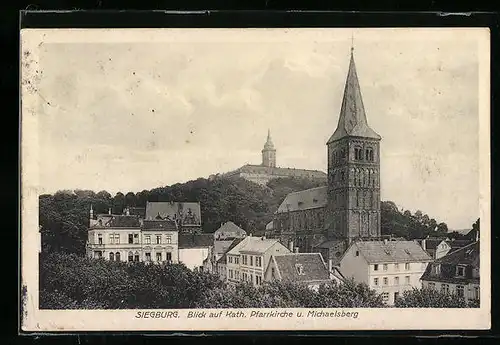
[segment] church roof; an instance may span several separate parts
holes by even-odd
[[[267,140],[264,146],[264,150],[275,150],[274,145],[271,138],[270,130],[268,130],[268,133]]]
[[[318,187],[296,192],[291,193],[286,196],[284,200],[279,207],[276,213],[290,212],[294,211],[325,207],[327,203],[327,186]]]
[[[325,172],[317,170],[298,169],[292,168],[270,167],[259,165],[247,164],[231,172],[226,173],[225,175],[232,175],[240,173],[258,173],[262,174],[275,175],[278,177],[284,176],[288,176],[292,177],[294,176],[326,179],[327,175]]]
[[[328,141],[328,144],[348,136],[370,138],[380,140],[381,136],[368,126],[360,88],[359,82],[356,70],[353,53],[351,52],[349,68],[346,80],[344,92],[339,119],[337,128]]]

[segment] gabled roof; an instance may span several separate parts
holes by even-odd
[[[142,228],[145,230],[156,230],[173,231],[177,231],[177,225],[174,221],[166,220],[145,220],[144,219]]]
[[[395,262],[393,263],[408,262],[425,262],[432,261],[432,259],[424,249],[414,241],[360,241],[358,242],[354,242],[352,246],[356,247],[369,264],[374,263],[388,263]]]
[[[215,238],[219,237],[218,236],[218,235],[226,237],[238,237],[245,236],[247,235],[246,231],[241,228],[232,222],[228,221],[220,226],[214,233]]]
[[[299,210],[303,210],[316,208],[325,207],[327,203],[327,186],[322,186],[300,191],[291,193],[287,195],[281,204],[276,212],[279,213],[290,212]]]
[[[471,244],[475,242],[471,240],[454,240],[452,241],[447,241],[447,242],[453,250],[461,248]]]
[[[199,202],[147,202],[145,220],[170,220],[181,221],[182,225],[189,226],[201,226],[201,210]]]
[[[466,265],[470,265],[479,267],[479,261],[480,249],[479,240],[454,251],[453,251],[446,255],[436,260],[435,263],[455,265],[462,264]]]
[[[226,264],[227,262],[227,253],[228,253],[242,241],[243,241],[244,238],[237,238],[233,240],[231,244],[224,253],[217,261],[218,264]]]
[[[277,243],[281,243],[276,239],[267,239],[263,237],[246,236],[243,241],[238,244],[235,248],[231,249],[230,254],[243,253],[264,253]],[[289,252],[288,248],[282,246],[287,250],[284,252]]]
[[[441,242],[445,241],[445,238],[429,238],[425,239],[425,248],[428,250],[435,250],[440,243],[441,245]]]
[[[210,247],[214,245],[214,239],[212,234],[198,234],[180,233],[178,236],[178,247],[186,249],[187,248],[197,248]]]
[[[130,215],[134,215],[138,216],[142,218],[144,218],[146,213],[146,208],[144,207],[129,207],[128,210]]]
[[[234,241],[234,239],[230,239],[232,240],[215,240],[214,243],[214,251],[213,249],[214,254],[216,254],[223,255],[228,249]]]
[[[329,281],[330,277],[328,269],[319,253],[290,253],[282,255],[274,255],[273,258],[277,269],[282,280],[298,282]],[[298,272],[298,266],[300,265],[301,273]]]
[[[138,216],[116,215],[98,215],[98,218],[97,222],[101,221],[102,225],[98,223],[92,226],[92,228],[139,228],[141,225],[140,220]]]
[[[351,53],[349,68],[346,80],[344,92],[339,119],[337,128],[328,141],[328,144],[348,136],[369,138],[377,140],[381,139],[380,135],[370,128],[368,124],[362,98],[360,87],[355,65],[353,53]]]

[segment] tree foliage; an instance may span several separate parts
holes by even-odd
[[[457,295],[443,292],[434,289],[424,288],[419,289],[415,288],[414,289],[406,291],[402,294],[402,296],[395,301],[395,307],[400,308],[473,308],[479,306],[478,301],[468,302],[462,297]]]

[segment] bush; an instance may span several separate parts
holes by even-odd
[[[405,291],[401,297],[395,301],[395,307],[400,308],[466,308],[473,307],[472,304],[467,303],[464,298],[454,294],[446,293],[433,289],[425,288],[417,289],[415,288],[412,290]]]

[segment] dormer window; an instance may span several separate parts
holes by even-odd
[[[456,268],[456,275],[460,277],[465,277],[465,266],[461,265],[458,265]]]
[[[297,264],[295,265],[298,275],[304,275],[303,266],[302,264]]]
[[[303,205],[303,202],[301,201],[299,201],[298,204],[299,207]]]
[[[432,274],[437,275],[441,274],[440,273],[440,265],[433,265],[432,268]]]

